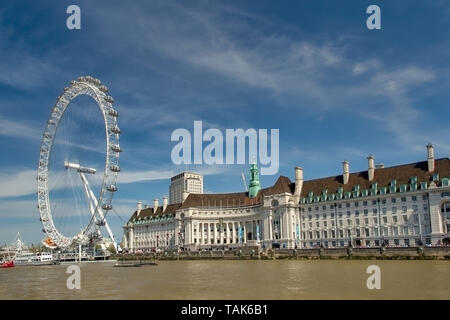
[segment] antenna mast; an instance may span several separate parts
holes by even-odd
[[[244,186],[246,192],[248,192],[247,184],[246,183],[245,176],[243,172],[241,172],[243,182]]]

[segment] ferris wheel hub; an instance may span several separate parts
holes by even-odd
[[[96,169],[93,168],[83,167],[79,164],[73,163],[66,161],[64,162],[64,166],[66,169],[70,169],[69,168],[77,170],[77,172],[85,173],[94,174],[96,173]]]

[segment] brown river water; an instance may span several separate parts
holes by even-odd
[[[81,273],[81,289],[68,290],[66,280],[70,275],[65,272],[69,265],[41,266],[18,266],[7,269],[0,269],[0,299],[450,299],[450,261],[408,261],[318,260],[308,261],[304,260],[234,261],[159,261],[157,266],[144,266],[136,268],[115,268],[112,262],[79,264]],[[365,272],[369,265],[378,265],[381,271],[381,289],[369,290],[365,284],[370,275]]]

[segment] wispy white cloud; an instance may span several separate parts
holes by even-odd
[[[37,189],[36,180],[36,170],[31,170],[27,169],[14,172],[0,173],[0,198],[9,197],[15,197],[22,196],[35,193]]]
[[[36,130],[34,126],[21,122],[10,120],[0,116],[0,135],[12,137],[18,137],[30,139],[40,139],[42,134],[37,130]]]
[[[427,66],[400,64],[394,69],[379,58],[369,57],[365,60],[356,60],[348,54],[350,50],[349,45],[338,40],[322,42],[290,36],[289,33],[281,34],[248,22],[255,18],[247,14],[236,14],[235,8],[229,15],[229,9],[219,6],[201,6],[194,10],[181,4],[160,4],[147,11],[136,8],[131,15],[111,20],[120,22],[122,32],[128,35],[127,40],[144,52],[155,54],[212,74],[216,77],[227,79],[236,85],[254,89],[260,89],[276,98],[290,96],[309,103],[299,103],[295,105],[296,111],[315,108],[337,111],[351,111],[356,116],[369,118],[374,114],[378,116],[379,124],[378,128],[389,134],[404,149],[416,149],[421,137],[415,128],[420,120],[420,111],[414,106],[415,98],[411,94],[412,90],[436,80],[436,72]],[[111,13],[98,12],[104,33],[108,38]],[[174,120],[163,113],[161,119]],[[373,104],[380,105],[379,110],[373,110]],[[375,101],[370,105],[365,105],[367,100]],[[244,42],[241,35],[246,35]]]

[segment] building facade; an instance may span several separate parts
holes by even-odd
[[[361,246],[359,247],[434,245],[450,242],[450,158],[434,159],[433,147],[430,143],[427,147],[428,156],[426,161],[385,168],[381,165],[375,166],[373,156],[368,156],[368,171],[350,173],[348,161],[344,161],[342,175],[325,178],[303,181],[303,168],[295,167],[295,182],[281,175],[273,186],[260,189],[257,165],[252,165],[250,184],[254,188],[248,192],[220,194],[189,194],[183,202],[143,209],[138,207],[124,228],[123,247],[129,251],[152,251],[160,249],[177,249],[188,250],[236,248],[244,245],[254,245],[263,248],[301,248]]]
[[[171,183],[169,189],[169,204],[179,203],[183,202],[187,197],[191,193],[196,193],[203,194],[203,177],[201,174],[190,172],[183,172],[171,178]]]

